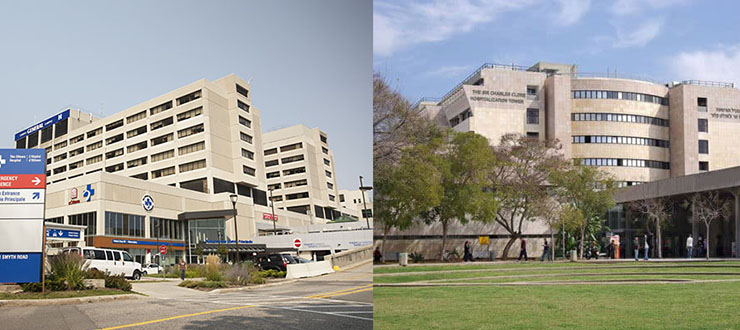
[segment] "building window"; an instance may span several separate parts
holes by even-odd
[[[175,174],[175,167],[173,166],[174,167],[170,167],[153,171],[152,172],[152,179],[171,175]]]
[[[276,172],[270,172],[266,174],[266,176],[269,180],[269,178],[273,178],[280,177],[280,172],[278,171],[274,171]]]
[[[184,231],[184,227],[183,222],[177,220],[160,218],[156,217],[150,217],[150,229],[151,237],[159,237],[160,239],[179,240],[183,240]]]
[[[16,149],[22,149],[26,147],[26,137],[23,137],[23,138],[16,140]]]
[[[118,120],[105,126],[106,133],[108,131],[110,131],[116,129],[123,126],[124,124],[124,123],[123,119],[119,119],[121,120]]]
[[[37,146],[38,145],[39,137],[39,133],[37,132],[34,133],[28,136],[28,148],[32,148]]]
[[[241,86],[238,84],[236,84],[236,89],[237,93],[238,93],[242,95],[247,98],[249,98],[249,91],[245,88]]]
[[[308,184],[306,179],[302,179],[300,180],[285,182],[285,188],[290,188],[294,187],[305,186]]]
[[[96,216],[97,212],[91,212],[87,213],[70,215],[68,217],[68,224],[74,225],[87,226],[85,231],[86,235],[86,246],[93,246],[92,237],[93,236],[97,235],[96,229],[97,227]]]
[[[329,200],[331,201],[335,201],[335,196],[330,194],[329,195]]]
[[[145,133],[147,132],[147,128],[146,126],[142,126],[136,129],[132,130],[131,130],[127,132],[127,138],[131,138]]]
[[[703,97],[698,97],[697,100],[698,111],[703,112],[707,112],[707,98]]]
[[[205,148],[205,142],[202,141],[197,143],[185,146],[178,148],[178,153],[179,155],[183,155],[206,149]]]
[[[41,130],[41,143],[44,143],[50,141],[52,138],[53,130],[53,126],[49,126]]]
[[[325,171],[325,175],[330,178],[332,177],[332,173],[329,171]]]
[[[227,181],[217,178],[214,177],[213,180],[214,189],[214,193],[216,194],[224,192],[229,192],[233,193],[235,192],[234,185],[232,182]]]
[[[54,157],[54,162],[58,162],[67,158],[67,153],[63,153]]]
[[[172,141],[174,137],[174,134],[172,133],[168,133],[170,134],[162,135],[164,136],[157,137],[151,140],[151,145],[154,146],[168,142]]]
[[[178,131],[178,138],[184,138],[204,131],[204,123],[203,125],[202,123],[197,125],[181,130]]]
[[[177,118],[178,122],[181,121],[194,117],[198,116],[202,114],[202,107],[197,107],[197,108],[186,111],[177,115]]]
[[[237,100],[237,102],[238,108],[239,108],[247,112],[248,114],[250,111],[250,106],[247,104],[239,100]]]
[[[331,164],[331,162],[327,159],[323,159],[324,163],[326,166],[330,166]]]
[[[327,142],[328,144],[327,137],[323,135],[322,135],[320,135],[320,138],[321,142],[326,144]]]
[[[708,140],[699,140],[698,142],[699,154],[708,154]]]
[[[60,137],[68,133],[68,119],[65,119],[53,125],[55,126],[54,132],[55,130],[54,137],[56,138]]]
[[[97,156],[91,157],[86,160],[86,164],[89,165],[97,163],[103,160],[103,155],[99,155]]]
[[[281,159],[282,164],[285,164],[293,162],[300,161],[304,160],[304,155],[302,154],[294,156],[288,157],[286,157]]]
[[[205,178],[199,178],[201,179],[189,180],[191,181],[180,182],[180,188],[196,191],[206,193],[208,193],[208,188],[207,179]]]
[[[309,193],[307,192],[301,192],[303,193],[289,194],[285,195],[286,199],[287,200],[291,200],[307,198],[309,197]]]
[[[151,155],[151,161],[152,163],[174,157],[174,150],[170,150],[162,152]]]
[[[174,123],[174,121],[173,117],[168,117],[166,118],[150,124],[150,130],[153,131],[170,125]]]
[[[302,148],[302,143],[300,142],[280,147],[280,151],[283,152],[285,152]]]
[[[268,185],[268,191],[281,189],[281,183],[275,183],[277,184],[272,184]]]
[[[702,171],[708,171],[709,169],[709,167],[708,162],[704,161],[700,161],[699,164],[699,170]]]
[[[142,180],[148,180],[148,173],[144,172],[146,173],[143,173],[131,176],[131,178],[134,178]]]
[[[539,109],[535,109],[529,108],[527,110],[527,124],[539,124]]]
[[[245,165],[243,165],[243,173],[244,173],[251,176],[255,176],[256,172],[254,168],[249,167]]]
[[[145,149],[147,148],[147,141],[143,141],[139,143],[133,145],[127,146],[127,152],[130,153]]]
[[[80,142],[84,140],[84,136],[82,133],[81,135],[74,137],[70,139],[70,144],[72,144]]]
[[[69,165],[69,170],[72,170],[83,166],[85,161],[81,160],[70,164]]]
[[[64,216],[60,216],[62,217],[58,217],[47,219],[45,219],[45,222],[49,222],[63,224],[64,222]]]
[[[283,175],[286,176],[295,174],[304,173],[306,172],[305,167],[297,167],[299,168],[294,168],[285,170],[283,171]]]
[[[69,152],[69,156],[72,157],[82,154],[84,151],[84,147],[80,147],[80,148],[73,150]]]
[[[329,152],[328,148],[322,147],[322,151],[324,154],[328,154]]]
[[[135,122],[142,119],[146,118],[146,110],[145,110],[138,113],[127,117],[126,121],[128,125],[129,124]]]
[[[181,105],[200,98],[201,96],[201,90],[199,90],[181,97],[177,98],[177,105],[179,106]]]
[[[145,216],[133,215],[105,211],[105,234],[108,235],[122,236],[139,237],[145,237]]]
[[[271,161],[266,161],[265,163],[265,167],[269,167],[278,165],[279,163],[279,161],[277,160],[269,160]]]
[[[118,164],[106,167],[105,170],[106,172],[111,173],[123,170],[124,168],[124,164],[122,163],[120,163]]]
[[[206,166],[206,160],[205,159],[183,164],[179,165],[180,174],[181,173],[182,173],[198,169],[205,168]]]
[[[240,133],[240,138],[241,140],[251,144],[252,142],[252,136],[249,135],[245,133],[241,132]]]
[[[247,150],[243,148],[242,147],[241,152],[242,157],[243,157],[254,160],[254,153],[251,151]]]
[[[271,148],[273,149],[268,149],[264,151],[264,154],[265,156],[275,154],[277,153],[277,148]]]
[[[527,132],[526,135],[528,138],[535,139],[539,139],[539,133],[537,132]]]
[[[328,182],[327,183],[327,188],[329,189],[333,189],[333,184]]]
[[[109,159],[121,156],[125,153],[124,152],[123,148],[119,148],[119,149],[108,152],[105,153],[105,158],[108,159]]]
[[[251,128],[251,121],[241,116],[239,116],[239,123],[244,126],[248,128]]]
[[[110,145],[121,141],[124,139],[123,134],[124,133],[122,133],[106,139],[106,145]]]
[[[537,86],[527,86],[526,92],[527,98],[528,99],[537,99]]]
[[[164,103],[154,107],[150,108],[150,114],[153,115],[157,114],[172,108],[173,107],[172,102],[173,101],[168,101]]]
[[[103,128],[101,127],[94,130],[87,132],[87,137],[88,139],[95,136],[102,134]]]
[[[698,119],[698,131],[701,132],[708,132],[708,120],[706,119],[700,119],[702,118]]]
[[[138,159],[132,160],[127,162],[127,168],[133,168],[138,166],[147,164],[147,157],[143,157]]]

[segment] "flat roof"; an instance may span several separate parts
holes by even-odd
[[[666,179],[623,188],[617,191],[615,195],[615,199],[617,203],[621,203],[654,198],[689,194],[706,191],[723,190],[740,187],[740,166]]]

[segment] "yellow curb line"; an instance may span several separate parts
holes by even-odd
[[[243,309],[254,307],[257,307],[254,305],[249,305],[245,306],[241,306],[221,309],[202,312],[182,315],[165,318],[154,320],[137,323],[123,325],[105,328],[100,330],[109,330],[125,328],[144,325],[155,323],[187,317],[196,316],[214,313],[234,310]]]
[[[367,284],[369,285],[358,286],[360,287],[355,287],[337,291],[319,294],[316,295],[306,296],[306,298],[320,298],[343,292],[350,291],[370,287],[374,284]]]

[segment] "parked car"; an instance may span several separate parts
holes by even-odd
[[[126,277],[135,280],[139,280],[142,275],[142,268],[141,264],[135,261],[128,252],[119,250],[107,249],[91,247],[67,247],[62,250],[62,253],[77,253],[85,257],[88,269],[95,269],[115,275],[123,274]]]
[[[163,268],[157,264],[148,264],[142,268],[142,271],[144,275],[151,274],[158,274],[163,271]]]
[[[315,261],[308,259],[295,256],[294,255],[294,259],[298,262],[296,263],[311,263]]]
[[[298,263],[293,257],[293,256],[289,254],[273,253],[258,255],[255,258],[255,264],[259,266],[262,270],[270,270],[287,271],[287,264],[294,264]]]

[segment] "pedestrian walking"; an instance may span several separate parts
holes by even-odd
[[[608,256],[610,259],[614,259],[615,254],[614,253],[614,247],[615,249],[614,242],[614,241],[613,238],[607,246],[607,252]]]
[[[644,260],[647,261],[648,259],[649,244],[648,243],[648,236],[646,235],[644,235]]]
[[[689,234],[689,235],[686,242],[686,247],[688,251],[688,258],[690,259],[692,258],[693,246],[693,239],[691,234]]]
[[[638,236],[635,236],[634,239],[633,243],[634,247],[634,255],[635,261],[639,261],[639,240]]]
[[[520,254],[518,260],[520,261],[523,255],[525,261],[528,261],[526,246],[526,242],[522,237],[521,240],[521,245]]]
[[[463,261],[468,261],[472,262],[473,260],[471,249],[471,245],[469,241],[465,241],[464,246],[464,254]]]
[[[180,262],[178,266],[179,266],[181,280],[184,280],[185,278],[185,274],[187,267],[184,257],[182,257]]]
[[[550,248],[547,239],[544,240],[543,253],[541,257],[541,261],[542,261],[546,260],[545,259],[546,256],[550,262],[552,260],[550,256]]]

